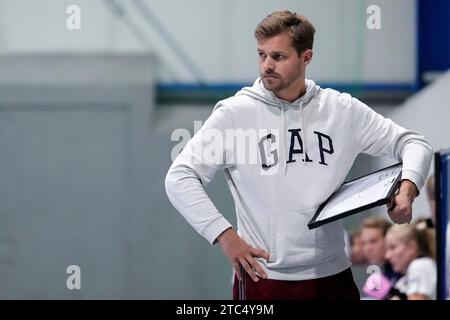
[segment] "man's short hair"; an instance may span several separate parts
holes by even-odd
[[[287,11],[277,11],[270,14],[259,23],[255,30],[254,36],[258,41],[279,35],[284,32],[288,32],[292,39],[292,43],[298,54],[299,55],[303,53],[306,49],[312,49],[314,40],[315,29],[313,25],[309,22],[307,18],[301,15]]]
[[[383,236],[385,236],[387,232],[392,225],[390,222],[382,218],[378,218],[370,217],[364,220],[362,225],[362,229],[367,228],[373,228],[378,229],[382,231]]]

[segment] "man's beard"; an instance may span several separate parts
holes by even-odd
[[[267,79],[262,76],[262,80],[265,88],[270,91],[279,91],[287,87],[283,80],[279,77],[272,79]]]

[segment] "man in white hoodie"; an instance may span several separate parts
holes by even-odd
[[[344,250],[344,233],[340,220],[312,230],[307,229],[307,224],[317,209],[343,182],[358,154],[385,155],[403,162],[402,181],[399,192],[388,208],[388,214],[394,223],[408,223],[412,217],[412,204],[423,185],[431,164],[432,150],[428,142],[418,133],[405,129],[376,113],[363,103],[347,94],[319,87],[311,80],[305,79],[306,66],[311,62],[315,29],[305,17],[286,11],[272,13],[260,22],[255,31],[258,47],[260,76],[251,87],[245,87],[234,96],[219,102],[201,129],[189,142],[170,167],[165,182],[167,195],[174,206],[200,234],[212,244],[218,243],[232,264],[236,274],[233,292],[233,299],[358,299],[359,295],[350,270],[350,262]],[[235,203],[237,219],[237,232],[217,209],[205,192],[204,186],[211,181],[218,170],[223,170]],[[249,141],[244,148],[237,142],[243,133]],[[253,155],[258,161],[250,161]]]

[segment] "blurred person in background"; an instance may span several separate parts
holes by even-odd
[[[437,273],[435,260],[435,242],[434,233],[428,228],[421,227],[414,224],[407,224],[403,225],[395,225],[389,229],[386,235],[386,252],[385,257],[391,264],[394,270],[405,275],[396,282],[393,287],[399,291],[390,299],[397,300],[427,300],[436,298],[436,291]]]
[[[350,255],[352,263],[353,264],[366,264],[367,262],[366,255],[365,257],[364,250],[364,242],[363,242],[361,233],[362,233],[361,229],[358,229],[350,233],[350,241],[351,251]]]
[[[363,251],[368,264],[371,265],[378,265],[381,269],[382,274],[390,280],[394,284],[402,275],[394,271],[390,263],[385,258],[385,237],[388,230],[391,226],[391,223],[382,218],[369,217],[364,220],[362,226],[361,237],[363,245]]]

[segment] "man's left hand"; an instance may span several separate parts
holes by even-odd
[[[418,193],[417,189],[415,185],[412,181],[403,179],[398,193],[393,200],[393,201],[387,204],[388,211],[387,211],[391,219],[394,223],[399,224],[409,223],[412,218],[412,204],[414,200]]]

